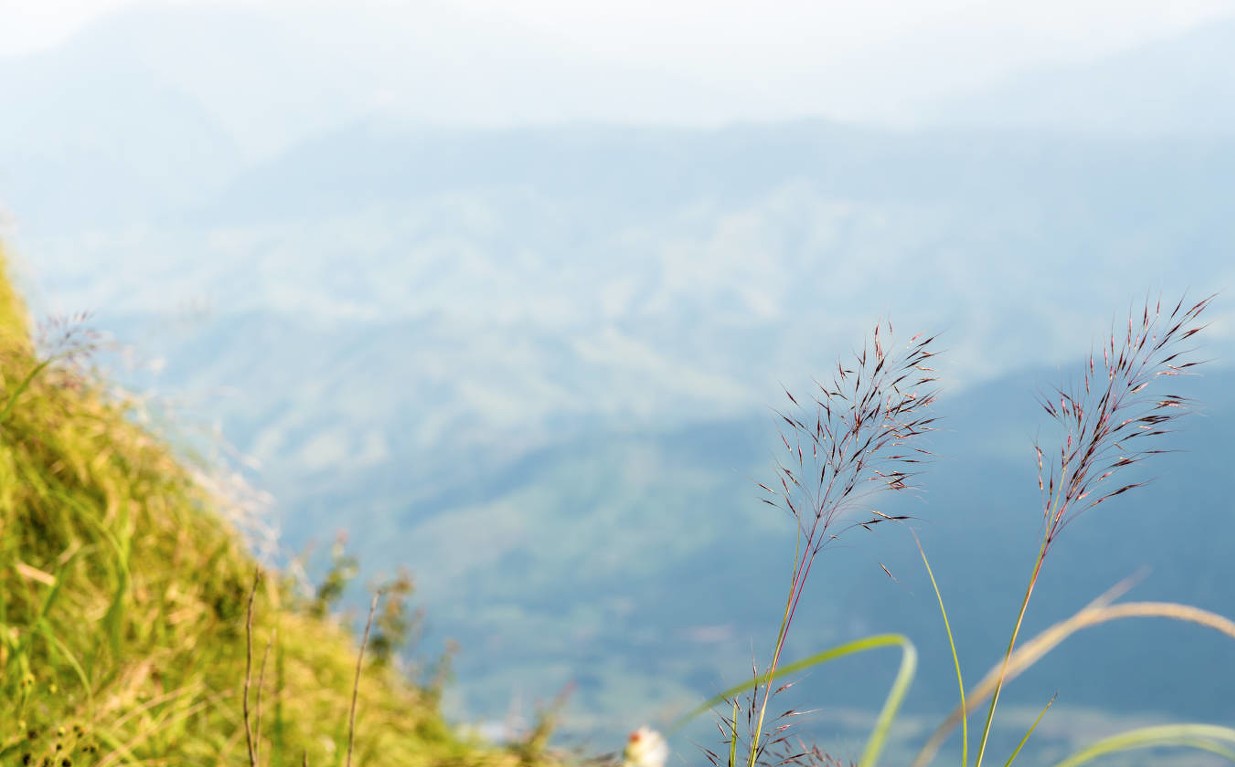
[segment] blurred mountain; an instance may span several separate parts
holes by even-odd
[[[965,126],[1121,137],[1172,136],[1198,138],[1235,135],[1235,77],[1235,19],[1207,24],[1171,38],[1144,45],[1096,61],[1041,71],[1031,71],[985,86],[981,90],[940,101],[927,108],[924,123],[940,126]]]
[[[820,196],[858,202],[917,204],[973,203],[992,198],[1038,207],[1048,197],[1054,202],[1089,206],[1101,214],[1105,203],[1165,204],[1184,187],[1194,197],[1206,199],[1217,190],[1217,169],[1229,169],[1235,142],[1217,139],[1187,142],[1012,134],[996,131],[939,131],[904,133],[811,120],[787,123],[737,125],[711,130],[591,126],[494,130],[430,130],[400,121],[376,119],[349,126],[306,143],[237,177],[226,192],[200,212],[202,223],[217,226],[353,213],[375,204],[486,190],[526,191],[603,206],[604,215],[647,219],[671,212],[687,201],[738,203],[758,199],[787,185],[804,184]],[[1158,182],[1153,186],[1128,184],[1146,177]]]
[[[970,380],[1025,365],[1076,357],[1132,296],[1235,281],[1235,219],[1226,186],[1235,169],[1235,141],[1109,140],[970,132],[898,134],[811,122],[698,131],[590,127],[443,132],[372,121],[331,134],[235,176],[218,194],[156,225],[90,231],[89,236],[26,230],[20,238],[65,310],[99,306],[118,314],[173,314],[185,307],[216,307],[230,317],[259,314],[431,325],[469,360],[469,344],[514,337],[655,378],[678,392],[708,380],[706,399],[750,406],[775,393],[777,379],[790,382],[810,376],[809,360],[846,346],[881,316],[894,316],[903,328],[944,328],[958,373]],[[519,342],[506,341],[493,354],[518,354]],[[649,405],[648,416],[672,409]]]

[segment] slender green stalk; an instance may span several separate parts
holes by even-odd
[[[355,720],[358,698],[360,680],[363,668],[363,660],[366,647],[368,643],[373,621],[381,594],[378,592],[372,597],[367,620],[358,650],[348,721],[348,743],[346,757],[346,767],[351,767],[353,755],[355,735]]]
[[[796,599],[800,595],[801,585],[804,579],[803,564],[808,573],[810,563],[803,560],[802,532],[799,526],[795,546],[794,563],[791,584],[784,612],[781,620],[771,661],[765,676],[767,681],[763,682],[764,690],[755,727],[751,735],[747,764],[753,767],[756,763],[768,706],[772,695],[770,681],[778,676],[779,663],[787,637],[788,630],[792,620]],[[757,698],[759,694],[760,681],[755,679],[753,693]],[[813,529],[806,543],[809,549],[814,533]]]
[[[1022,738],[1005,763],[1004,767],[1010,767],[1037,728],[1047,712],[1053,705],[1057,699],[1057,695],[1053,695],[1040,712],[1033,723]]]
[[[728,767],[736,767],[736,755],[738,740],[738,735],[737,724],[739,712],[739,707],[736,697],[732,705],[732,717],[730,721],[731,726],[730,731],[730,737],[728,763]]]
[[[961,723],[962,731],[962,767],[968,767],[968,734],[967,721],[968,717],[964,681],[956,647],[948,616],[941,593],[934,575],[931,566],[920,541],[915,534],[914,538],[927,571],[930,581],[938,602],[948,640],[958,684],[962,717]]]
[[[1014,651],[1022,624],[1048,549],[1049,538],[1045,536],[1036,559],[1035,565],[1020,607],[1007,648],[1002,659],[1001,669],[994,689],[984,725],[978,752],[974,767],[981,767],[996,709],[1007,673],[1008,665]]]
[[[242,710],[248,760],[250,767],[257,767],[257,748],[251,719],[250,704],[250,696],[252,677],[252,663],[253,659],[252,646],[254,603],[261,578],[261,569],[255,569],[253,584],[248,596],[245,627],[246,646],[245,651],[245,671],[243,685]],[[261,737],[259,732],[256,737]]]

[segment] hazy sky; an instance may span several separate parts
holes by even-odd
[[[636,59],[701,61],[686,39],[707,39],[714,45],[726,42],[744,53],[756,49],[775,58],[804,57],[817,61],[923,36],[984,35],[992,42],[1018,38],[1078,55],[1155,36],[1215,17],[1235,14],[1235,0],[1043,0],[1033,3],[956,0],[766,0],[761,2],[717,0],[443,0],[449,4],[472,13],[503,17],[576,40],[594,49]],[[244,6],[288,14],[304,13],[306,9],[345,8],[350,13],[414,23],[423,3],[388,0],[353,0],[346,2],[267,0],[183,0],[179,2],[143,3],[132,0],[0,0],[0,53],[29,51],[56,43],[90,20],[126,7],[159,5],[176,6]],[[703,60],[722,65],[726,52],[716,48]]]
[[[400,36],[449,48],[459,30],[483,30],[501,43],[525,44],[534,50],[552,48],[555,62],[621,67],[657,72],[718,93],[716,101],[750,101],[716,117],[784,117],[797,112],[856,119],[895,119],[930,98],[984,85],[999,75],[1046,64],[1090,59],[1221,17],[1235,17],[1235,0],[1040,0],[1034,3],[961,0],[742,0],[448,0],[256,1],[185,0],[161,5],[174,7],[239,6],[272,16],[315,37],[334,34],[389,43]],[[125,8],[158,5],[119,0],[0,0],[0,55],[34,51],[61,42],[90,21]],[[795,109],[793,104],[806,101],[808,108]]]

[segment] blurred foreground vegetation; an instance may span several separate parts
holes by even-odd
[[[13,288],[0,252],[0,764],[81,765],[178,764],[250,764],[243,700],[247,679],[258,764],[335,765],[348,761],[348,722],[359,646],[347,627],[278,572],[265,572],[254,592],[258,564],[223,513],[227,500],[211,494],[186,462],[136,421],[136,405],[107,387],[83,362],[88,344],[71,325],[55,331],[51,344],[35,342],[24,304]],[[448,726],[439,712],[440,683],[418,685],[398,670],[380,644],[368,654],[358,688],[353,763],[389,765],[548,765],[546,726],[516,746],[496,747],[468,739]],[[252,632],[245,630],[250,595],[254,596]]]

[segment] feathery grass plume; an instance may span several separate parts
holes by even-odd
[[[991,698],[975,765],[981,767],[994,715],[1028,605],[1048,551],[1066,526],[1088,510],[1145,483],[1134,481],[1109,489],[1107,481],[1123,468],[1164,450],[1143,447],[1145,439],[1168,433],[1170,423],[1187,411],[1189,400],[1176,394],[1152,394],[1148,391],[1155,378],[1179,376],[1200,362],[1184,360],[1187,351],[1176,347],[1205,328],[1198,320],[1213,298],[1212,294],[1188,306],[1182,299],[1164,315],[1160,301],[1146,302],[1139,312],[1130,312],[1124,332],[1112,332],[1102,351],[1102,365],[1099,371],[1095,354],[1091,354],[1080,386],[1070,391],[1056,388],[1054,397],[1042,399],[1042,408],[1066,430],[1055,461],[1047,471],[1043,466],[1044,450],[1035,444],[1043,502],[1044,528],[1041,543]]]
[[[796,522],[797,545],[788,596],[768,669],[762,674],[756,673],[747,716],[749,738],[747,764],[761,763],[770,747],[784,743],[785,725],[763,732],[770,699],[784,687],[772,688],[787,636],[816,556],[844,530],[856,526],[868,529],[881,522],[905,519],[872,510],[858,519],[850,519],[855,507],[879,490],[907,490],[929,451],[908,445],[912,439],[932,430],[928,409],[935,399],[933,370],[927,364],[935,354],[930,347],[935,337],[914,336],[903,351],[884,347],[893,327],[876,325],[871,342],[855,355],[852,366],[839,363],[830,385],[816,382],[818,390],[806,405],[785,390],[793,410],[776,413],[783,424],[780,436],[789,459],[777,461],[777,484],[758,484],[765,493],[764,503],[786,510]],[[735,738],[737,729],[731,721],[729,731]]]
[[[1160,301],[1143,306],[1139,318],[1130,312],[1123,339],[1117,349],[1117,334],[1113,332],[1103,348],[1103,369],[1098,372],[1094,354],[1090,356],[1080,391],[1055,390],[1055,397],[1042,399],[1042,407],[1067,430],[1056,461],[1043,479],[1043,450],[1037,445],[1040,490],[1044,493],[1045,542],[1048,547],[1068,524],[1089,509],[1145,483],[1137,481],[1100,494],[1101,485],[1123,467],[1136,463],[1149,455],[1166,451],[1140,447],[1145,438],[1166,434],[1170,423],[1187,411],[1189,400],[1176,394],[1154,395],[1146,391],[1157,376],[1177,376],[1200,362],[1181,360],[1186,351],[1174,349],[1176,344],[1197,334],[1205,325],[1195,324],[1214,296],[1209,296],[1185,308],[1182,298],[1164,318]]]

